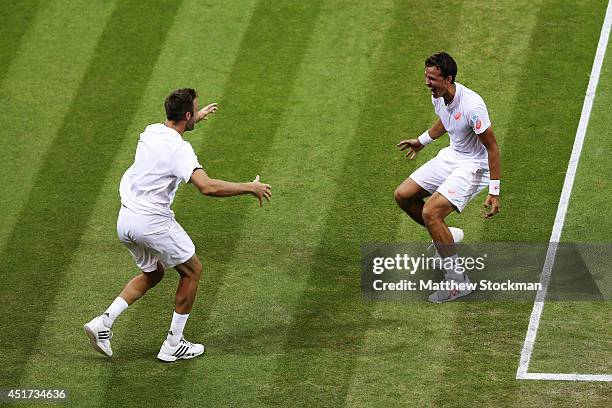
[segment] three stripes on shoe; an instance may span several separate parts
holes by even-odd
[[[111,336],[111,331],[109,330],[105,330],[103,331],[99,331],[98,334],[98,339],[101,340],[109,340]]]
[[[185,355],[191,356],[195,353],[187,353],[187,352],[189,349],[189,347],[185,345],[181,345],[173,354],[173,356],[179,358]]]

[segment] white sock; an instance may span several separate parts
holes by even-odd
[[[458,253],[449,257],[445,258],[443,264],[446,270],[446,278],[451,280],[464,281],[463,266],[458,266],[457,263],[458,257]]]
[[[108,308],[103,315],[103,320],[105,327],[111,328],[115,320],[122,312],[128,308],[128,304],[122,297],[117,297]]]
[[[167,340],[170,346],[175,347],[177,346],[182,336],[185,325],[190,314],[179,314],[175,311],[173,314],[172,322],[168,333]]]

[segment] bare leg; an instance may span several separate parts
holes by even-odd
[[[436,191],[424,206],[422,214],[425,225],[440,255],[444,258],[455,255],[456,251],[453,238],[444,220],[454,209],[453,205],[449,202],[447,198]]]
[[[196,297],[200,278],[202,270],[202,265],[196,254],[194,256],[184,263],[174,267],[180,275],[180,279],[176,293],[175,302],[175,311],[179,314],[189,314],[191,310]]]
[[[202,344],[191,343],[184,340],[183,332],[197,294],[199,282],[202,270],[202,266],[197,256],[194,254],[189,260],[174,267],[180,276],[175,298],[175,309],[166,340],[163,344],[158,355],[158,359],[165,361],[176,361],[177,359],[190,358],[203,354],[205,349]]]
[[[119,295],[122,298],[130,305],[141,297],[150,289],[157,285],[162,279],[164,275],[164,268],[161,263],[158,262],[156,271],[150,272],[143,272],[129,281]]]
[[[414,180],[408,178],[397,187],[394,193],[395,200],[402,210],[407,214],[415,221],[421,225],[425,226],[425,222],[422,215],[425,203],[423,199],[431,194],[418,185]]]

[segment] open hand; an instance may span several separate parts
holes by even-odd
[[[485,218],[489,218],[500,212],[500,209],[499,196],[489,194],[485,200],[483,207],[489,210],[484,216]]]
[[[259,199],[260,208],[263,204],[262,198],[265,198],[269,202],[271,198],[271,187],[269,184],[261,183],[259,174],[258,174],[252,183],[251,182],[253,189],[252,194]]]
[[[218,108],[218,104],[216,103],[212,103],[202,108],[198,113],[198,117],[199,117],[198,121],[201,120],[207,120],[208,115],[216,112]]]
[[[396,145],[398,148],[399,146],[401,151],[408,149],[405,156],[406,157],[411,160],[415,158],[418,151],[422,150],[424,147],[419,141],[418,139],[411,139],[407,140],[403,140]]]

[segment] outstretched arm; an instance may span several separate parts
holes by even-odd
[[[499,194],[501,166],[500,163],[500,151],[491,125],[479,136],[481,141],[487,150],[490,176],[490,186],[489,191],[483,207],[491,209],[485,214],[485,218],[489,218],[500,212]]]
[[[406,156],[411,160],[415,157],[417,152],[423,149],[425,145],[440,137],[446,133],[446,129],[439,118],[431,127],[418,138],[414,139],[410,139],[401,141],[396,145],[402,150],[408,149]]]
[[[270,185],[259,182],[259,176],[256,177],[254,181],[245,183],[235,183],[209,177],[203,169],[196,169],[191,176],[190,181],[203,195],[218,197],[227,197],[246,194],[251,194],[257,197],[261,207],[263,197],[270,202],[271,194],[271,189]]]

